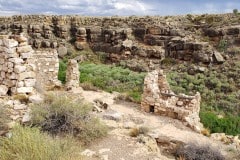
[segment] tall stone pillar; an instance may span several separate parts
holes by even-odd
[[[66,86],[67,90],[71,90],[71,89],[79,87],[79,80],[80,76],[79,67],[77,61],[73,59],[69,59],[71,60],[68,60],[68,62],[66,74]]]

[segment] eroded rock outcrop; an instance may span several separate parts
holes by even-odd
[[[166,76],[164,75],[162,70],[154,70],[154,71],[147,73],[149,74],[145,77],[144,84],[144,92],[143,92],[141,105],[142,109],[143,110],[147,112],[151,112],[159,115],[166,116],[183,121],[188,126],[194,130],[198,132],[200,132],[202,128],[202,124],[200,122],[199,114],[201,97],[199,93],[198,93],[194,96],[188,96],[183,94],[179,95],[176,95],[176,94],[172,92],[166,79]]]
[[[224,29],[224,31],[206,26],[194,25],[191,19],[187,16],[165,17],[153,16],[137,17],[133,16],[129,17],[94,17],[72,16],[54,16],[30,15],[26,16],[0,17],[0,34],[14,34],[25,33],[28,37],[29,43],[34,49],[58,48],[59,57],[63,57],[67,54],[71,54],[66,47],[71,44],[76,50],[91,49],[96,52],[103,52],[107,53],[106,59],[111,62],[118,63],[138,71],[148,71],[154,68],[158,68],[164,58],[167,57],[173,58],[178,60],[199,62],[208,64],[214,62],[222,64],[225,60],[223,55],[216,51],[217,44],[212,47],[212,43],[207,42],[200,37],[199,32],[211,38],[216,39],[216,43],[220,41],[222,35],[227,35],[227,40],[235,39],[234,43],[237,43],[239,38],[235,38],[239,33],[239,29],[235,27]],[[140,65],[145,67],[138,67]]]

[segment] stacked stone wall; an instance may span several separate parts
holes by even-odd
[[[52,88],[53,86],[58,85],[59,85],[58,74],[59,66],[59,62],[58,55],[57,51],[53,49],[48,49],[50,50],[37,50],[33,55],[33,61],[36,66],[36,74],[37,84],[44,89]]]
[[[1,73],[0,80],[0,91],[2,96],[10,95],[23,94],[29,94],[33,92],[36,81],[35,66],[33,62],[32,61],[32,55],[34,52],[31,46],[27,44],[27,39],[20,35],[18,36],[11,37],[7,36],[1,36],[0,39],[0,75]]]

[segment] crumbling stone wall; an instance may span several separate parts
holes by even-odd
[[[68,62],[66,74],[66,85],[65,85],[68,90],[70,89],[79,87],[79,82],[80,76],[79,67],[77,61],[73,59],[69,59],[71,60],[68,60]]]
[[[183,94],[179,95],[174,94],[171,90],[164,74],[162,70],[155,70],[151,72],[145,77],[144,84],[144,92],[143,92],[141,105],[142,109],[143,110],[147,112],[152,112],[159,115],[166,116],[176,119],[178,119],[186,123],[186,125],[193,129],[197,131],[201,131],[202,125],[200,122],[199,114],[200,108],[200,102],[201,98],[199,93],[198,93],[194,96],[188,96]]]
[[[27,44],[27,39],[21,35],[17,36],[12,36],[14,37],[5,36],[1,36],[0,39],[0,75],[1,73],[0,80],[0,95],[3,96],[9,95],[24,94],[29,94],[33,92],[36,81],[35,75],[35,66],[33,62],[31,61],[32,55],[34,52],[31,46]]]
[[[36,73],[37,85],[40,85],[43,89],[47,89],[53,87],[57,85],[59,85],[58,75],[59,65],[58,53],[57,52],[55,49],[48,49],[43,50],[37,50],[33,55],[33,60],[36,66]]]

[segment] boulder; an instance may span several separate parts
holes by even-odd
[[[30,97],[29,95],[29,100],[31,103],[38,104],[42,103],[44,100],[40,95],[31,95]]]
[[[105,119],[117,121],[121,121],[122,117],[122,114],[119,113],[115,111],[112,110],[107,112],[103,115],[104,120]]]
[[[222,54],[216,51],[214,51],[213,55],[213,59],[218,63],[223,63],[225,61],[222,55],[220,55]]]
[[[67,48],[63,46],[60,46],[57,51],[58,51],[58,56],[62,58],[66,55],[67,55]]]
[[[10,48],[17,47],[18,46],[18,42],[16,40],[12,39],[3,39],[3,43],[5,47]]]
[[[132,40],[126,40],[122,42],[122,46],[125,48],[127,48],[131,49],[133,45],[133,44]]]
[[[28,112],[27,112],[23,115],[22,122],[22,123],[26,123],[30,121],[31,119],[30,113]]]
[[[147,147],[148,151],[148,152],[152,152],[157,153],[160,151],[156,141],[155,139],[148,136],[141,135],[138,137],[138,141],[141,143],[142,143]]]

